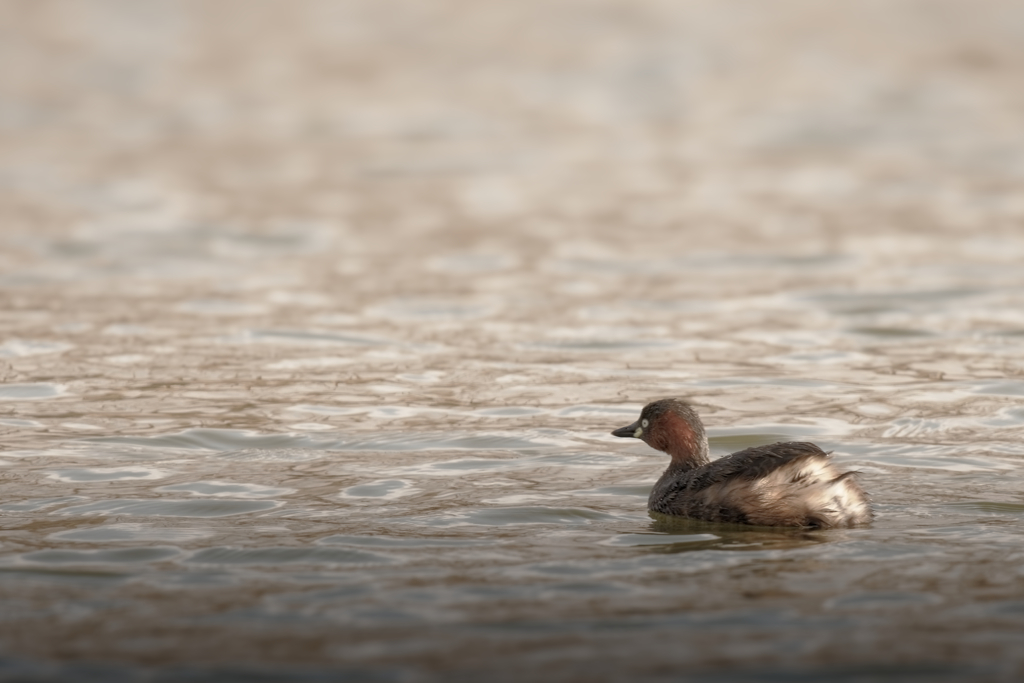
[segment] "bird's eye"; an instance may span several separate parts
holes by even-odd
[[[644,428],[648,427],[649,423],[650,422],[646,419],[644,419],[643,421],[642,419],[641,426]]]

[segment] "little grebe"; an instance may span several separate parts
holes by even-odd
[[[649,510],[669,515],[721,522],[730,522],[764,526],[786,526],[828,528],[849,527],[870,522],[873,516],[865,494],[854,478],[855,472],[839,473],[830,462],[828,454],[812,443],[790,442],[754,447],[711,461],[708,457],[708,443],[701,420],[693,409],[681,399],[664,399],[645,405],[637,422],[612,432],[613,436],[639,438],[650,446],[671,455],[671,462],[652,489],[648,504]]]

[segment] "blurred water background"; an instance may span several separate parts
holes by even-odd
[[[0,0],[0,681],[61,681],[1013,681],[1024,675],[1024,126],[1024,5],[1006,0],[747,1],[743,0],[430,0]],[[666,461],[661,453],[608,436],[653,397],[688,396],[706,419],[715,455],[774,440],[814,440],[861,474],[879,515],[872,528],[824,532],[663,523],[646,515],[646,493]]]

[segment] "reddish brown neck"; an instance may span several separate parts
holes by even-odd
[[[701,466],[709,462],[707,441],[703,434],[694,429],[687,420],[673,413],[669,412],[661,416],[651,427],[648,440],[649,445],[670,455],[672,459],[672,464],[689,469]]]

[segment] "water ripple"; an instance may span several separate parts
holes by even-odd
[[[301,547],[262,547],[258,548],[212,547],[195,553],[186,561],[191,564],[240,565],[286,565],[297,564],[320,565],[376,565],[394,563],[395,559],[384,555],[363,551],[318,547],[305,548]]]
[[[158,546],[156,547],[139,547],[105,550],[60,550],[56,549],[42,550],[23,554],[19,557],[26,562],[67,565],[82,564],[115,564],[156,562],[170,559],[182,554],[178,548]]]
[[[84,441],[129,444],[154,448],[182,448],[224,451],[255,450],[265,451],[305,449],[321,450],[364,451],[471,450],[513,450],[547,448],[572,442],[557,436],[565,432],[554,431],[526,430],[516,433],[453,434],[435,433],[382,433],[369,437],[317,438],[311,435],[290,433],[267,434],[246,430],[195,428],[172,434],[152,436],[131,436],[89,437]]]
[[[257,484],[249,484],[217,480],[208,480],[163,486],[155,490],[162,492],[186,492],[198,497],[244,498],[262,498],[285,495],[293,493],[295,489],[265,486]]]
[[[587,524],[597,521],[612,521],[617,519],[615,515],[582,508],[555,508],[540,506],[532,507],[507,507],[475,510],[461,513],[454,513],[426,522],[433,526],[454,526],[465,525],[500,526],[530,524],[543,524],[570,525]]]
[[[112,499],[65,507],[53,513],[59,515],[91,516],[95,515],[112,516],[155,516],[212,518],[239,515],[270,510],[284,505],[279,501],[194,500],[152,499]]]
[[[0,401],[19,401],[49,399],[57,397],[67,393],[67,388],[63,385],[48,383],[28,383],[24,384],[0,384]]]

